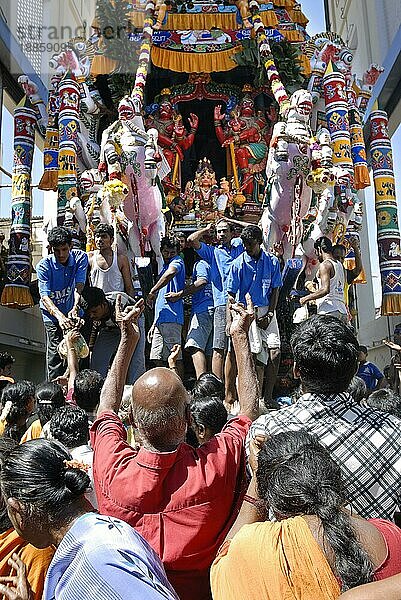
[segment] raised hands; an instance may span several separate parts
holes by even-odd
[[[138,320],[144,309],[144,301],[142,298],[132,306],[128,306],[124,309],[122,309],[121,300],[121,295],[118,295],[116,299],[116,309],[115,313],[117,322],[121,330],[121,334],[131,337],[140,337],[140,332],[138,322]]]
[[[254,319],[254,306],[250,295],[248,292],[245,297],[246,299],[246,309],[243,304],[236,302],[229,296],[229,308],[231,315],[230,335],[232,336],[243,333],[247,334],[251,324]]]
[[[225,115],[226,114],[221,112],[222,107],[221,105],[217,105],[214,109],[214,120],[217,121],[221,121],[224,117]]]
[[[188,118],[188,119],[191,129],[197,130],[199,121],[199,117],[195,114],[194,113],[190,113],[190,115]]]
[[[168,365],[170,369],[175,370],[177,361],[179,358],[180,353],[181,349],[181,345],[179,344],[175,344],[172,348],[170,354],[168,358]]]

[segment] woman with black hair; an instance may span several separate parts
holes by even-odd
[[[376,579],[382,579],[401,572],[401,531],[393,523],[379,519],[366,520],[352,515],[347,506],[347,498],[339,466],[332,460],[327,450],[312,436],[301,430],[297,432],[286,432],[267,438],[252,466],[258,470],[253,477],[239,515],[228,535],[211,569],[211,584],[214,600],[281,600],[285,598],[296,600],[336,600],[341,592]]]
[[[25,565],[27,578],[32,592],[32,600],[41,600],[47,571],[54,554],[54,548],[49,547],[39,549],[30,544],[21,537],[13,527],[7,512],[7,506],[0,493],[0,577],[11,577],[13,569],[10,560],[13,554],[17,554]],[[18,446],[18,442],[9,438],[0,438],[0,463],[7,454]]]
[[[0,435],[13,439],[19,443],[26,429],[26,422],[28,418],[32,413],[34,408],[35,385],[29,381],[23,380],[8,386],[3,390],[2,399],[3,410],[0,419]]]
[[[209,441],[215,435],[220,433],[227,421],[228,413],[223,403],[218,396],[207,396],[200,398],[193,398],[190,403],[191,423],[191,427],[196,437],[197,442],[197,446],[201,445]]]
[[[53,544],[57,549],[46,576],[43,600],[67,600],[85,598],[108,600],[177,600],[177,596],[168,582],[161,561],[144,539],[129,525],[119,519],[95,514],[84,494],[89,485],[88,475],[61,444],[49,440],[37,439],[18,446],[7,455],[1,466],[1,491],[6,502],[10,518],[17,532],[29,542],[41,549]],[[18,576],[11,578],[0,578],[0,592],[7,600],[30,600],[30,591],[24,576],[24,565],[15,553],[11,559]],[[14,588],[6,587],[5,583],[12,583]]]
[[[53,415],[58,409],[65,405],[65,397],[61,386],[54,382],[45,382],[38,385],[36,388],[35,394],[36,406],[38,417],[30,426],[21,438],[21,444],[32,439],[36,439],[40,437],[48,437],[48,428],[44,427],[50,420]],[[43,435],[43,428],[45,428],[45,431]]]
[[[195,383],[193,388],[191,394],[193,398],[201,398],[206,397],[215,396],[219,397],[221,401],[224,401],[224,385],[221,379],[220,379],[213,373],[209,372],[205,372],[199,376]]]

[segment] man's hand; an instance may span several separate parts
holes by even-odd
[[[144,309],[144,302],[142,298],[133,306],[127,306],[123,311],[121,304],[121,295],[118,295],[116,299],[116,321],[119,325],[121,332],[121,336],[125,335],[128,337],[140,339],[140,331],[138,323],[138,320]]]
[[[26,574],[26,568],[24,563],[16,553],[13,553],[12,557],[8,560],[8,564],[15,570],[16,574],[15,576],[5,577],[0,577],[0,593],[8,600],[33,600],[33,595]]]
[[[355,250],[355,249],[359,249],[359,240],[357,236],[352,236],[348,238],[348,242],[351,247]]]
[[[176,302],[181,299],[182,299],[182,291],[178,292],[169,292],[165,294],[165,299],[170,302]]]
[[[66,333],[65,338],[66,345],[68,349],[72,349],[79,338],[81,334],[80,333],[77,329],[73,329],[71,330],[70,330]]]
[[[381,342],[390,348],[396,351],[400,352],[401,350],[401,346],[389,340],[385,340],[385,339]]]
[[[258,327],[264,330],[266,330],[269,326],[272,320],[273,316],[274,315],[270,312],[265,315],[264,316],[257,319],[256,323]]]
[[[156,296],[156,294],[155,293],[150,291],[147,296],[146,300],[146,304],[149,308],[153,308],[154,303]]]
[[[300,305],[303,306],[308,303],[308,296],[303,296],[305,297],[301,297],[299,300]]]
[[[68,317],[62,314],[59,314],[61,315],[57,317],[58,323],[63,332],[65,333],[70,330],[74,328],[74,322]]]
[[[248,292],[245,297],[247,305],[246,308],[241,303],[235,302],[233,298],[229,296],[228,303],[229,301],[229,308],[232,320],[230,328],[230,336],[243,333],[248,333],[251,324],[254,319],[254,306],[250,295]]]
[[[176,365],[181,349],[181,345],[179,344],[175,344],[172,348],[170,354],[168,358],[168,365],[170,369],[174,370],[176,369]]]

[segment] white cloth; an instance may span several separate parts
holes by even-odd
[[[93,255],[93,261],[90,276],[91,285],[100,288],[106,293],[116,291],[124,291],[124,282],[122,274],[118,266],[117,251],[113,251],[113,260],[111,265],[109,268],[105,269],[100,268],[98,264],[98,259],[100,252],[96,250]]]
[[[330,286],[329,293],[323,297],[316,300],[317,310],[318,314],[328,314],[337,311],[342,314],[347,314],[347,309],[344,300],[344,294],[345,278],[343,266],[340,262],[330,259],[326,259],[332,264],[334,271],[334,275],[330,280]],[[320,288],[321,281],[320,277],[317,276]]]
[[[267,365],[269,358],[269,350],[280,348],[281,345],[280,336],[276,314],[275,312],[269,325],[265,330],[257,326],[256,321],[252,322],[248,335],[249,339],[251,352],[256,354],[256,359],[263,364]],[[258,307],[258,319],[266,315],[270,307],[265,307]]]

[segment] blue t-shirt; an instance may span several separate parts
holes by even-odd
[[[368,390],[372,390],[376,388],[378,381],[384,377],[384,375],[376,365],[368,361],[359,365],[358,371],[356,375],[365,381],[366,386]]]
[[[237,296],[238,301],[246,304],[245,295],[248,291],[255,306],[262,307],[269,306],[272,290],[282,286],[282,280],[280,266],[278,259],[274,256],[262,250],[259,259],[255,260],[245,252],[232,262],[227,284],[227,291]]]
[[[182,299],[175,302],[170,302],[165,299],[166,292],[177,292],[183,290],[185,286],[185,268],[184,261],[177,255],[168,263],[164,265],[159,276],[160,278],[167,270],[171,266],[175,267],[176,273],[167,285],[160,289],[157,295],[155,305],[155,323],[178,323],[182,325],[184,322],[184,304]]]
[[[192,296],[192,314],[197,314],[208,311],[209,309],[213,308],[213,298],[211,280],[211,269],[209,264],[203,260],[199,260],[194,265],[192,279],[193,283],[198,279],[203,279],[208,282],[206,286]]]
[[[205,260],[211,267],[211,277],[214,307],[218,306],[225,305],[227,301],[227,280],[231,264],[237,257],[243,253],[244,247],[240,238],[234,238],[231,242],[231,246],[211,246],[202,242],[197,252],[201,258]]]
[[[83,251],[75,249],[70,251],[69,258],[65,266],[58,262],[53,254],[42,259],[37,265],[36,270],[38,279],[39,291],[41,297],[48,296],[57,308],[65,315],[72,310],[74,303],[74,292],[77,284],[81,283],[85,284],[88,265],[88,255]],[[44,321],[57,323],[57,319],[48,312],[44,307],[41,300],[40,305]]]

